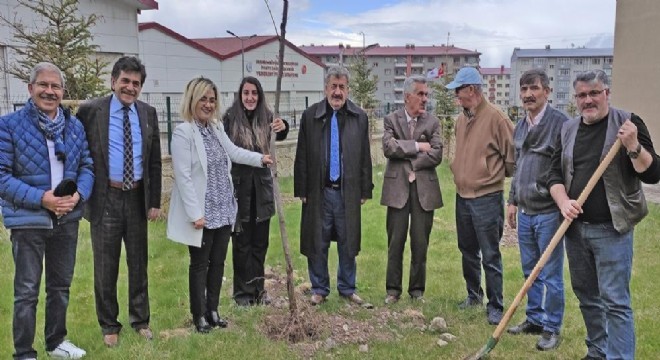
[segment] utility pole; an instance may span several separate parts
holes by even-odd
[[[241,44],[241,60],[242,78],[246,77],[245,76],[244,71],[245,73],[244,51],[244,40],[247,40],[257,36],[256,34],[251,35],[246,37],[240,37],[236,35],[236,34],[229,30],[226,30],[227,33],[235,37],[240,40]]]

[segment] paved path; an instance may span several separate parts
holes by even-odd
[[[643,190],[646,198],[648,202],[657,203],[655,204],[660,204],[660,184],[648,185],[650,184],[643,184]]]

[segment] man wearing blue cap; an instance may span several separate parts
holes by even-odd
[[[484,269],[486,279],[487,311],[488,322],[494,326],[500,323],[503,312],[503,291],[502,264],[499,242],[503,234],[504,218],[504,204],[503,193],[504,177],[512,175],[514,164],[513,125],[505,114],[486,100],[482,92],[482,78],[478,70],[472,67],[463,67],[457,74],[455,79],[445,87],[454,90],[458,101],[463,108],[463,113],[459,115],[456,125],[455,156],[450,167],[456,184],[456,214],[458,246],[462,254],[462,265],[467,291],[467,298],[458,306],[463,309],[470,307],[481,306],[484,293],[481,286],[481,263]]]

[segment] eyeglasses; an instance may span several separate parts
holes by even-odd
[[[54,91],[59,91],[63,90],[63,86],[59,84],[55,83],[41,82],[36,82],[35,85],[40,88],[44,90],[50,88]]]
[[[587,97],[588,96],[591,98],[595,98],[599,96],[602,93],[608,89],[602,89],[600,90],[592,90],[588,92],[584,92],[578,93],[574,95],[576,99],[583,100],[585,100]]]

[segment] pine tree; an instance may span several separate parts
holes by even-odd
[[[15,63],[1,70],[29,83],[30,71],[37,63],[45,61],[55,64],[64,74],[66,85],[65,99],[77,99],[81,100],[99,96],[108,93],[102,77],[107,74],[106,68],[109,63],[95,56],[99,46],[92,44],[93,36],[89,30],[102,18],[95,14],[87,16],[80,15],[78,8],[79,0],[17,0],[20,6],[24,7],[42,18],[44,27],[40,28],[32,28],[26,25],[19,19],[12,19],[0,13],[0,22],[6,24],[13,30],[15,43],[6,45],[18,55]]]
[[[352,59],[349,68],[351,78],[350,83],[350,93],[353,100],[363,109],[373,109],[376,105],[375,95],[378,79],[377,75],[371,75],[372,68],[368,66],[366,56],[362,54]]]

